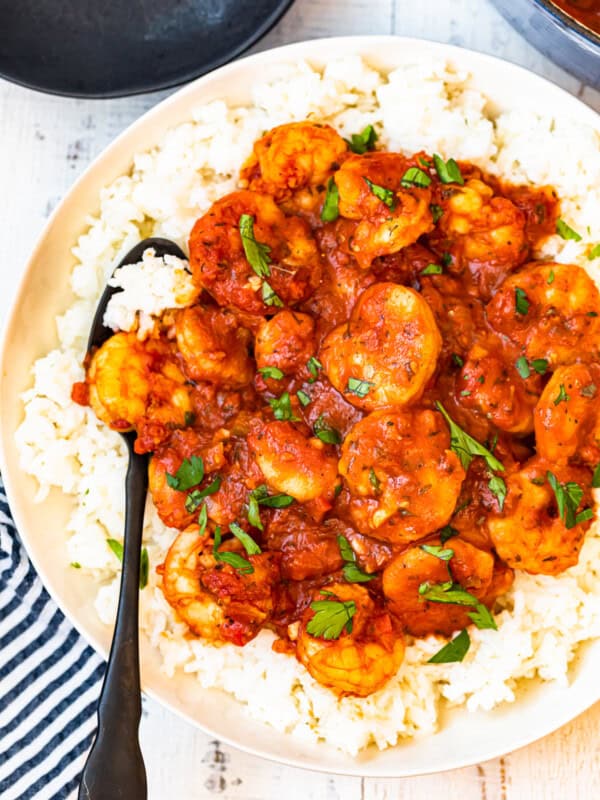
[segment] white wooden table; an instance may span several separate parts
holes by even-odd
[[[430,798],[492,800],[594,800],[600,797],[600,704],[550,737],[516,753],[481,765],[431,777],[385,780],[334,777],[282,767],[221,745],[149,700],[146,704],[140,734],[148,768],[151,800],[197,800],[218,796],[225,800],[401,800]],[[94,101],[49,97],[0,81],[0,218],[3,226],[0,241],[0,318],[4,318],[31,245],[47,216],[80,172],[122,129],[165,96],[166,92],[125,99]],[[262,49],[294,41],[328,35],[392,33],[444,41],[501,56],[544,75],[600,110],[600,93],[587,88],[549,62],[512,31],[487,0],[298,0],[286,16],[256,49]]]

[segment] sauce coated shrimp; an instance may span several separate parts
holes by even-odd
[[[269,320],[265,320],[259,328],[255,341],[255,357],[258,370],[272,368],[280,370],[284,376],[295,376],[305,381],[311,377],[307,363],[317,350],[314,332],[315,327],[312,317],[306,314],[285,310],[278,313]],[[267,372],[263,377],[267,386],[274,391],[281,391],[281,378],[271,378]]]

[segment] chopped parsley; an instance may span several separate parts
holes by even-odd
[[[197,485],[203,480],[204,474],[204,466],[202,457],[192,455],[189,459],[185,458],[174,475],[167,472],[166,477],[167,485],[171,488],[178,491],[187,491],[192,487]]]
[[[454,555],[454,550],[438,545],[426,545],[420,545],[420,549],[426,553],[435,557],[447,563]]]
[[[222,481],[221,477],[217,475],[210,484],[201,490],[193,490],[187,497],[185,501],[185,508],[190,513],[194,512],[200,505],[203,499],[215,493],[219,490]]]
[[[368,178],[364,177],[364,179],[372,194],[387,206],[390,210],[394,210],[396,203],[395,192],[392,190],[373,183]]]
[[[339,191],[337,186],[333,177],[328,180],[325,198],[321,213],[321,220],[325,222],[333,222],[339,217]]]
[[[464,365],[464,361],[462,357],[455,353],[453,353],[451,357],[453,362],[456,366],[461,367]]]
[[[193,426],[194,422],[195,422],[196,416],[193,412],[187,411],[185,411],[184,416],[184,425],[185,427],[189,427]]]
[[[496,496],[498,502],[499,510],[503,511],[505,500],[507,493],[507,487],[503,477],[496,475],[492,475],[488,483],[489,490]]]
[[[459,531],[455,528],[449,525],[445,525],[440,531],[440,540],[443,545],[451,538],[458,535]]]
[[[434,263],[430,263],[422,270],[420,274],[424,276],[426,275],[439,274],[443,274],[443,267],[439,265]]]
[[[551,269],[549,273],[546,281],[547,285],[552,285],[555,279],[555,274],[553,269]]]
[[[140,555],[140,570],[139,587],[142,591],[146,586],[148,582],[149,568],[149,559],[148,552],[146,547],[142,547]],[[124,551],[123,544],[117,540],[109,538],[106,541],[109,547],[121,563],[123,562],[123,553]],[[81,566],[77,564],[77,569]],[[76,562],[71,565],[75,566]]]
[[[347,393],[352,393],[360,398],[364,398],[375,384],[371,382],[351,377],[350,376],[346,390]]]
[[[284,376],[283,371],[277,367],[273,366],[268,366],[257,369],[258,371],[263,377],[272,379],[277,380],[281,380]]]
[[[268,282],[263,280],[261,288],[261,297],[266,306],[281,307],[284,305],[282,301],[273,289]]]
[[[229,530],[242,544],[248,555],[256,555],[262,552],[260,547],[248,533],[242,529],[240,525],[234,522],[229,525]]]
[[[516,370],[522,378],[526,379],[530,377],[530,369],[529,364],[525,356],[520,356],[515,363]]]
[[[540,358],[538,359],[533,359],[531,362],[531,366],[538,374],[543,375],[547,372],[549,365],[548,359]]]
[[[283,421],[297,421],[299,418],[294,415],[292,409],[290,395],[286,390],[279,398],[273,398],[268,401],[276,420]]]
[[[297,397],[302,406],[305,407],[309,404],[310,404],[311,400],[310,396],[305,392],[301,390],[299,390],[296,394]]]
[[[478,600],[474,595],[464,589],[458,584],[451,581],[432,585],[427,582],[421,583],[418,590],[420,596],[430,602],[467,606],[471,606],[475,609],[468,614],[478,629],[492,629],[497,630],[497,626],[493,617],[485,605]]]
[[[337,445],[341,443],[342,438],[339,432],[325,422],[323,414],[321,414],[315,422],[313,427],[315,435],[324,443]]]
[[[529,310],[530,303],[526,294],[524,290],[519,287],[515,287],[515,308],[517,313],[523,316],[527,314]]]
[[[198,517],[199,532],[199,536],[203,536],[205,532],[207,526],[208,518],[207,507],[205,503],[201,507]]]
[[[352,620],[356,612],[356,605],[354,601],[342,601],[335,599],[325,599],[312,602],[309,607],[316,613],[306,625],[306,630],[310,635],[329,640],[338,639],[344,629],[348,634],[352,632],[353,624]],[[336,596],[328,592],[321,592],[327,595]]]
[[[248,262],[256,274],[261,278],[270,277],[271,273],[269,265],[271,261],[270,254],[271,248],[267,245],[256,240],[254,233],[254,217],[247,214],[241,214],[239,221],[239,230],[245,255]]]
[[[313,382],[317,379],[319,370],[322,369],[322,365],[320,361],[315,357],[311,356],[308,361],[306,366],[308,370],[312,377],[309,382]]]
[[[590,261],[600,257],[600,243],[594,246],[589,252],[587,257]]]
[[[558,219],[556,222],[556,232],[562,239],[567,240],[573,240],[577,242],[581,241],[582,237],[562,219]]]
[[[600,463],[599,463],[594,470],[592,480],[592,488],[600,488]]]
[[[504,466],[491,452],[458,426],[451,418],[441,403],[435,402],[436,407],[444,417],[450,428],[451,444],[451,448],[458,456],[464,469],[468,469],[474,457],[482,457],[485,461],[489,469],[496,471],[504,471]]]
[[[454,159],[450,158],[446,163],[439,154],[434,154],[433,158],[436,171],[442,183],[447,184],[452,183],[456,183],[460,185],[464,185],[464,180],[457,163]]]
[[[452,255],[448,252],[444,252],[442,255],[441,259],[443,266],[447,267],[451,265],[452,263]]]
[[[361,155],[368,151],[374,150],[378,137],[378,136],[373,126],[369,124],[363,130],[360,134],[352,134],[351,139],[346,141],[351,151],[357,154]]]
[[[70,565],[73,568],[77,569],[81,569],[81,564],[78,562],[71,562]]]
[[[421,169],[417,167],[410,167],[404,174],[401,180],[401,186],[404,188],[410,188],[414,186],[424,188],[430,186],[431,182],[431,177]]]
[[[427,663],[445,663],[462,662],[470,646],[470,638],[467,630],[463,629],[456,637],[449,642],[430,658]]]
[[[338,535],[337,540],[341,556],[344,562],[343,573],[346,580],[351,583],[365,583],[370,581],[375,578],[375,575],[368,574],[361,569],[357,562],[356,554],[347,539],[342,535]]]
[[[237,553],[231,552],[218,552],[222,541],[220,526],[217,526],[214,533],[213,548],[213,556],[217,562],[228,564],[242,574],[250,574],[254,572],[254,568],[250,562]]]
[[[369,480],[372,486],[377,493],[380,489],[381,483],[375,472],[373,467],[371,467],[369,473]]]
[[[440,220],[443,215],[443,209],[440,205],[436,204],[431,204],[429,207],[433,219],[433,223],[436,224]]]
[[[578,515],[577,510],[583,497],[584,491],[577,483],[571,481],[564,483],[559,482],[555,475],[551,471],[547,471],[546,476],[548,481],[554,492],[557,504],[559,516],[563,521],[567,529],[571,529],[577,524],[588,519],[587,512],[592,509],[585,509]]]
[[[560,383],[559,392],[553,402],[555,406],[559,405],[562,402],[567,402],[570,398],[565,389],[564,384]]]

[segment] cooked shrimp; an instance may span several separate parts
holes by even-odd
[[[540,398],[535,410],[535,431],[537,452],[543,457],[554,463],[566,463],[578,453],[582,461],[594,466],[600,461],[600,408],[598,404],[600,387],[600,367],[595,364],[574,364],[556,369]]]
[[[229,388],[241,388],[252,380],[254,371],[248,348],[251,338],[251,333],[241,326],[233,314],[227,310],[204,307],[197,305],[185,309],[177,313],[175,323],[177,345],[183,359],[185,372],[194,381],[207,381]]]
[[[268,485],[275,490],[289,495],[301,503],[322,498],[330,500],[333,496],[337,479],[337,457],[333,447],[310,435],[291,422],[283,421],[273,421],[259,427],[248,435],[248,442]]]
[[[241,171],[242,179],[249,180],[249,188],[270,194],[279,201],[285,200],[302,189],[311,189],[322,192],[333,173],[338,168],[348,152],[347,144],[339,134],[328,125],[303,121],[280,125],[270,130],[260,139],[255,142],[252,156]],[[305,196],[303,204],[309,202]]]
[[[503,513],[491,515],[488,520],[488,528],[497,553],[509,566],[536,574],[556,575],[577,563],[584,536],[591,523],[586,519],[577,522],[576,517],[582,510],[591,507],[591,473],[583,467],[555,465],[536,455],[519,471],[509,476],[506,481],[508,490]],[[550,475],[554,476],[565,505],[563,513],[559,515],[556,491],[552,488]],[[573,498],[572,519],[568,520],[569,509],[565,494]]]
[[[508,198],[494,195],[493,189],[481,180],[472,177],[462,185],[453,184],[450,192],[445,186],[439,186],[434,199],[442,211],[435,232],[429,238],[429,245],[440,255],[449,254],[452,258],[450,270],[460,273],[467,269],[471,272],[481,296],[487,299],[508,273],[526,260],[528,251],[525,233],[526,215]]]
[[[366,411],[391,406],[404,406],[418,399],[435,370],[441,347],[441,337],[430,308],[417,292],[409,288],[391,283],[380,283],[367,288],[360,297],[347,324],[340,326],[330,333],[323,342],[320,357],[329,380],[348,401]]]
[[[185,379],[176,362],[173,348],[166,340],[155,338],[140,342],[134,333],[119,332],[111,337],[93,354],[86,375],[90,404],[97,416],[111,427],[121,431],[126,431],[136,427],[146,416],[157,422],[184,425],[186,412],[191,412],[190,392]]]
[[[453,552],[448,562],[423,550],[421,545],[414,545],[402,551],[385,569],[383,575],[383,589],[390,611],[400,619],[407,632],[414,636],[426,636],[430,634],[449,635],[454,631],[470,624],[469,611],[473,611],[472,607],[462,605],[429,601],[419,591],[419,587],[427,583],[430,587],[452,580],[478,599],[483,599],[490,588],[494,566],[494,558],[489,552],[481,550],[454,536],[443,545],[443,550]],[[438,538],[426,541],[425,546],[442,546]]]
[[[360,266],[366,270],[376,257],[394,253],[411,244],[434,227],[430,208],[431,188],[414,186],[402,189],[401,182],[407,170],[416,164],[399,154],[380,152],[374,152],[363,155],[351,155],[334,175],[339,194],[339,212],[342,217],[358,221],[351,242],[351,250]],[[386,197],[385,203],[375,192]]]
[[[399,670],[404,654],[404,641],[389,615],[381,609],[377,608],[366,589],[355,584],[336,583],[325,586],[327,594],[316,591],[312,601],[324,600],[343,605],[351,619],[351,631],[345,626],[338,638],[330,640],[308,634],[307,627],[316,614],[310,607],[306,610],[298,626],[297,641],[297,657],[319,683],[330,688],[338,695],[354,695],[365,697],[381,688]]]
[[[223,442],[220,435],[204,435],[192,429],[174,431],[167,442],[163,443],[152,456],[149,465],[149,490],[160,518],[167,526],[181,529],[190,524],[197,516],[197,511],[189,512],[185,506],[188,495],[188,491],[179,491],[170,487],[167,482],[167,474],[175,475],[184,460],[195,456],[202,457],[206,476],[216,472],[225,465]],[[208,478],[204,481],[208,484],[212,481]]]
[[[307,298],[319,283],[321,267],[319,253],[307,223],[296,216],[286,217],[270,196],[249,191],[239,191],[230,194],[215,202],[207,213],[196,221],[189,239],[190,262],[195,282],[210,292],[221,306],[232,305],[248,313],[264,315],[283,305],[293,305]],[[252,236],[261,255],[252,259],[257,263],[251,265],[246,256],[240,232],[240,220],[244,214],[253,218]]]
[[[600,359],[600,292],[584,269],[576,265],[545,262],[541,264],[534,262],[505,281],[487,307],[488,319],[494,329],[522,348],[525,356],[530,360],[546,358],[552,367],[579,362],[589,362]]]
[[[212,542],[207,535],[198,536],[198,525],[191,525],[178,535],[168,551],[163,568],[163,579],[162,588],[165,598],[194,634],[215,643],[228,641],[238,645],[244,645],[253,638],[271,614],[273,609],[273,588],[278,578],[277,559],[270,553],[249,556],[244,553],[242,557],[252,566],[252,572],[237,571],[233,566],[215,560],[212,550]],[[239,553],[243,551],[236,539],[223,545],[219,550]]]
[[[448,429],[439,413],[428,410],[398,412],[386,411],[374,412],[355,425],[343,442],[339,469],[353,495],[349,510],[359,531],[396,544],[402,544],[422,537],[446,524],[453,513],[465,473],[456,454],[451,450]]]
[[[284,376],[296,376],[304,380],[311,378],[307,365],[309,360],[316,352],[316,345],[314,333],[314,319],[307,314],[283,310],[269,320],[265,320],[259,329],[255,342],[255,357],[258,369],[276,368],[282,372]],[[266,372],[263,376],[268,387],[275,391],[281,388],[281,381],[271,378]]]

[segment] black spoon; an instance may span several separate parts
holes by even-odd
[[[134,453],[135,432],[122,433],[129,451],[129,463],[125,482],[126,502],[123,562],[117,616],[108,663],[98,705],[98,730],[83,770],[78,796],[79,800],[145,800],[147,793],[146,771],[139,745],[138,734],[141,711],[138,628],[140,563],[143,521],[148,478],[148,456]],[[145,250],[151,246],[158,257],[172,255],[184,259],[185,255],[175,243],[163,238],[148,238],[136,245],[120,262],[119,267],[141,261]],[[97,307],[88,342],[88,352],[101,346],[114,332],[102,323],[108,300],[121,289],[107,285]]]

